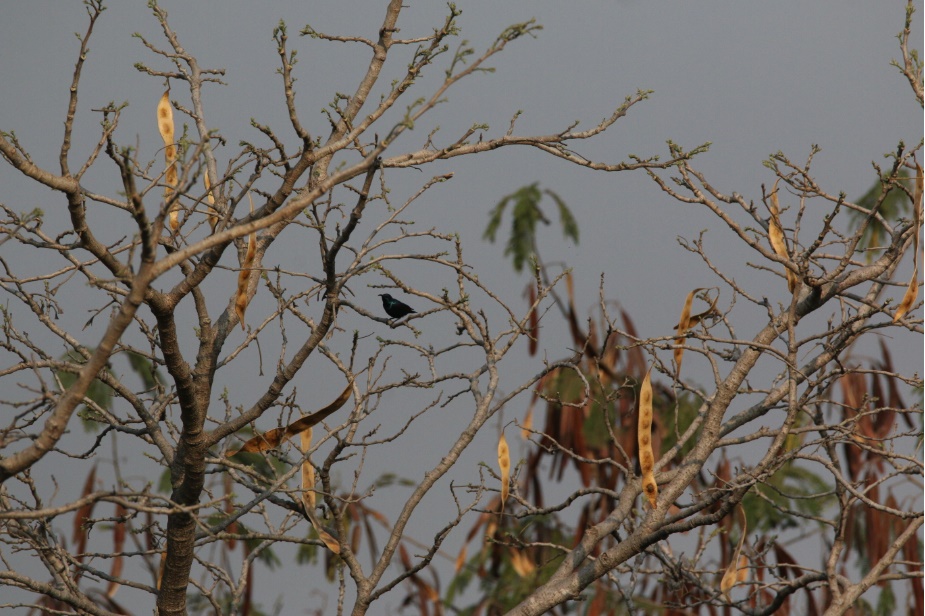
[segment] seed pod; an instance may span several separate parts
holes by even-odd
[[[510,456],[509,449],[502,431],[498,445],[498,459],[502,484],[501,487],[501,512],[503,514],[505,502],[509,493],[510,465]]]
[[[308,458],[303,460],[301,467],[301,487],[303,492],[302,497],[303,503],[306,509],[314,509],[316,502],[315,481],[315,471],[314,467]],[[313,429],[310,427],[300,433],[300,449],[304,455],[311,447],[313,433]]]
[[[207,216],[213,234],[219,221],[218,211],[214,208],[215,201],[208,172],[206,169],[203,178],[205,187],[207,191],[206,197],[209,204],[208,208],[208,212]]]
[[[243,330],[245,329],[244,316],[249,302],[248,291],[250,277],[256,250],[256,233],[251,233],[248,238],[248,245],[245,259],[239,272],[238,282],[235,303],[235,310]]]
[[[454,569],[455,573],[459,573],[465,564],[467,555],[467,545],[464,544],[455,561]]]
[[[336,539],[321,526],[320,522],[313,515],[310,519],[313,527],[318,534],[320,539],[330,551],[336,554],[340,554],[340,546]]]
[[[303,432],[316,425],[344,405],[352,393],[353,382],[348,382],[347,386],[337,399],[317,412],[302,417],[284,428],[275,428],[255,436],[245,442],[241,448],[227,453],[226,457],[230,458],[239,453],[257,453],[267,451],[277,447],[281,443],[295,435]]]
[[[529,440],[531,435],[531,431],[533,427],[533,409],[532,404],[527,413],[521,425],[521,435],[524,440]]]
[[[164,192],[165,202],[173,198],[178,181],[176,166],[177,149],[174,140],[174,126],[172,108],[169,98],[169,88],[159,100],[157,107],[158,128],[165,145],[164,153],[166,166],[165,177],[166,186]],[[177,206],[176,202],[170,207],[169,217],[171,229],[176,230],[179,225]]]
[[[510,550],[511,564],[518,576],[522,578],[528,578],[535,572],[536,566],[522,550],[516,547],[511,546]]]
[[[246,309],[250,300],[248,293],[249,282],[251,275],[256,252],[256,232],[252,232],[248,237],[248,243],[245,258],[239,273],[235,302],[235,310],[241,324],[242,330],[245,330],[244,318]],[[251,199],[251,212],[253,212],[253,202]],[[250,200],[250,194],[248,196]]]
[[[693,300],[696,293],[702,290],[702,288],[698,288],[691,291],[688,295],[684,303],[677,328],[677,336],[675,340],[674,360],[675,360],[677,375],[680,375],[681,363],[684,351],[684,336],[690,325],[690,314]]]
[[[156,584],[156,588],[159,590],[161,586],[162,579],[165,571],[166,563],[166,549],[160,551],[160,558],[157,577]]]
[[[677,331],[675,342],[674,358],[676,366],[676,375],[680,376],[681,362],[683,357],[685,336],[686,332],[706,318],[715,316],[719,314],[716,310],[716,304],[720,295],[718,295],[712,300],[708,309],[695,315],[690,315],[693,299],[697,293],[707,288],[696,288],[689,293],[685,301],[679,321],[675,327]]]
[[[655,462],[652,444],[653,398],[651,383],[651,368],[647,372],[640,387],[639,398],[639,407],[637,433],[640,466],[642,473],[642,487],[652,508],[656,507],[657,503],[658,489],[654,474],[654,468]]]
[[[735,584],[746,580],[748,573],[747,568],[748,560],[746,556],[740,555],[747,532],[746,516],[744,510],[740,506],[739,510],[741,514],[741,525],[742,523],[741,535],[733,556],[729,565],[721,580],[720,589],[728,601],[730,600],[729,592]]]
[[[925,190],[925,176],[924,178],[922,166],[916,165],[915,187],[913,209],[914,223],[916,231],[914,241],[913,266],[913,272],[907,289],[897,309],[893,319],[894,323],[898,322],[908,311],[916,300],[918,291],[918,284],[919,234],[921,225],[923,194]]]
[[[771,214],[771,218],[769,224],[769,239],[772,247],[777,255],[785,260],[789,260],[789,256],[782,227],[779,218],[779,211],[780,213],[778,194],[778,179],[775,183],[770,196],[770,204],[769,209]],[[796,274],[786,267],[785,272],[788,283],[788,288],[791,293],[796,289],[798,281]]]

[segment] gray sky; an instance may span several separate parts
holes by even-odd
[[[448,93],[449,101],[398,144],[395,151],[419,149],[434,124],[447,142],[478,121],[490,124],[492,136],[504,132],[513,113],[523,109],[518,134],[557,133],[577,119],[590,128],[639,88],[655,92],[600,138],[574,147],[589,158],[615,163],[630,154],[667,156],[666,139],[690,148],[709,140],[714,145],[695,163],[719,189],[759,200],[762,184],[774,181],[761,162],[778,149],[800,162],[816,143],[823,149],[814,162],[817,180],[832,193],[863,194],[877,177],[870,166],[903,139],[909,146],[922,137],[922,113],[902,75],[888,64],[900,54],[895,36],[903,26],[903,3],[831,0],[746,3],[737,1],[683,2],[512,0],[497,2],[460,0],[462,36],[481,52],[507,24],[534,18],[545,27],[537,39],[517,40],[491,62],[498,72],[473,76]],[[625,307],[643,336],[668,335],[688,290],[718,283],[705,266],[677,245],[677,236],[693,239],[704,228],[711,255],[757,295],[785,302],[786,286],[770,275],[752,273],[741,262],[752,257],[706,211],[672,202],[642,173],[604,174],[575,167],[532,150],[508,149],[440,164],[424,174],[411,170],[387,173],[399,203],[434,173],[455,172],[455,179],[433,190],[411,213],[421,227],[460,233],[479,277],[517,307],[528,278],[515,276],[499,244],[487,245],[480,240],[490,209],[505,195],[534,180],[555,191],[571,206],[582,232],[579,247],[564,244],[555,225],[542,234],[545,260],[565,260],[575,269],[578,294],[594,299],[601,270],[606,273],[606,293]],[[366,47],[321,42],[297,36],[306,23],[326,33],[374,37],[384,10],[370,1],[307,2],[181,2],[163,1],[182,43],[208,68],[226,68],[226,86],[207,89],[204,96],[210,119],[230,143],[219,155],[226,161],[241,140],[263,142],[249,118],[288,132],[272,30],[282,18],[288,23],[291,48],[299,50],[296,88],[302,120],[313,134],[327,134],[325,118],[319,113],[336,91],[352,92],[369,59]],[[81,3],[39,0],[27,3],[5,2],[0,11],[0,131],[14,131],[38,164],[55,171],[69,84],[78,45],[72,33],[86,29],[86,16]],[[115,1],[98,22],[82,83],[72,161],[87,153],[98,136],[98,108],[111,101],[129,101],[116,140],[139,147],[142,161],[154,157],[161,146],[153,113],[164,83],[136,72],[133,63],[169,68],[131,36],[134,31],[163,46],[158,25],[142,1]],[[13,176],[9,168],[0,165],[0,201],[15,210],[45,209],[49,233],[64,229],[64,201]],[[399,22],[402,37],[421,36],[443,21],[444,3],[410,1]],[[264,265],[283,264],[292,269],[317,267],[316,251],[292,234],[268,253]],[[494,460],[494,434],[485,434],[461,463],[457,480],[473,480],[478,460]],[[414,459],[390,459],[385,462],[410,476],[442,451],[421,435]],[[921,338],[891,341],[896,360],[922,364]],[[417,286],[432,293],[449,284],[437,274],[398,267]],[[105,159],[87,180],[95,191],[114,193],[114,171]],[[430,417],[420,427],[424,435],[454,428],[461,422],[445,414]],[[341,384],[303,382],[300,387],[324,399],[333,398]],[[229,373],[216,387],[229,387],[238,405],[254,402]],[[445,316],[427,325],[424,333],[443,340],[453,324]],[[356,302],[376,311],[378,290],[354,287]],[[567,355],[565,338],[545,337],[550,359]],[[76,297],[68,318],[81,325],[88,317],[82,298]],[[709,383],[706,366],[686,357],[685,369]],[[424,77],[422,94],[428,92],[444,69],[437,65]],[[370,334],[379,325],[355,319],[344,325]],[[407,56],[385,70],[384,85],[404,67]],[[535,370],[511,366],[511,384]],[[247,314],[256,323],[264,299],[258,296]],[[739,324],[742,337],[751,335],[747,307]],[[99,327],[79,333],[86,344],[94,344]],[[228,292],[219,290],[212,305],[216,312],[227,300]],[[921,49],[921,18],[910,46]],[[510,409],[504,417],[522,416],[523,404]],[[174,84],[173,95],[185,101],[180,84]]]

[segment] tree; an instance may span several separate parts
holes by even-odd
[[[266,141],[233,151],[213,125],[202,92],[220,85],[224,70],[203,67],[187,50],[156,0],[149,3],[164,39],[141,41],[158,65],[137,64],[140,72],[165,83],[156,116],[164,145],[156,160],[142,160],[123,132],[124,103],[103,106],[97,144],[78,160],[71,143],[79,121],[78,92],[94,29],[104,21],[102,0],[89,0],[55,172],[41,166],[12,131],[0,135],[0,150],[12,173],[48,188],[67,204],[67,227],[48,233],[45,213],[3,205],[3,349],[13,360],[3,373],[7,406],[0,473],[6,585],[39,597],[21,602],[45,611],[109,614],[155,603],[159,614],[258,612],[252,596],[256,563],[280,567],[283,549],[294,546],[299,562],[323,561],[341,612],[365,614],[401,586],[420,611],[456,608],[469,578],[480,572],[487,585],[471,608],[532,614],[581,609],[573,601],[593,596],[586,612],[634,612],[644,597],[649,609],[773,613],[803,591],[816,610],[846,614],[876,584],[881,602],[900,596],[921,614],[920,487],[921,404],[905,405],[903,386],[921,387],[921,378],[893,365],[886,346],[877,363],[852,356],[859,340],[887,331],[922,334],[915,301],[922,199],[921,145],[899,145],[863,204],[819,185],[810,170],[815,150],[801,164],[779,152],[767,162],[773,180],[755,200],[714,187],[691,162],[707,145],[614,163],[587,159],[573,148],[606,131],[649,95],[639,90],[593,128],[521,137],[516,114],[503,134],[479,123],[446,140],[431,126],[422,147],[407,143],[456,84],[480,72],[511,43],[539,32],[533,21],[508,26],[482,54],[457,38],[459,12],[451,3],[444,21],[425,36],[399,38],[400,1],[389,1],[376,38],[325,34],[307,25],[300,34],[325,41],[365,46],[372,55],[352,94],[335,94],[325,114],[330,134],[318,137],[296,103],[295,53],[283,22],[274,32],[289,127],[254,124]],[[567,237],[578,240],[578,225],[557,193],[531,185],[501,201],[486,236],[494,238],[510,201],[514,220],[508,252],[533,275],[527,306],[516,309],[472,271],[461,238],[442,229],[416,230],[413,207],[451,177],[440,162],[523,145],[596,171],[644,173],[678,202],[704,205],[788,292],[784,305],[765,299],[715,266],[700,237],[683,244],[717,275],[714,287],[690,290],[673,331],[646,339],[600,295],[598,316],[583,323],[572,287],[574,274],[542,263],[536,236],[544,194],[555,202]],[[541,431],[522,421],[532,452],[522,465],[511,458],[509,423],[500,425],[499,472],[486,465],[463,486],[448,478],[477,435],[493,429],[530,392],[546,404],[547,424]],[[440,459],[411,480],[388,473],[388,459],[409,452],[407,433],[451,404],[466,409],[458,430],[439,436]],[[536,360],[533,375],[511,388],[500,374],[526,344],[530,353],[557,309],[566,320],[574,350],[567,358]],[[459,555],[455,579],[441,595],[437,559],[450,535],[467,525],[482,542],[477,556]],[[80,497],[55,505],[40,469],[54,460],[87,469]],[[360,286],[398,295],[418,312],[394,319],[356,299]],[[816,538],[823,561],[800,563],[775,536],[793,527]],[[908,46],[913,6],[908,3],[899,66],[922,104],[922,66]],[[583,484],[546,506],[541,470],[549,458],[559,478],[575,471]],[[716,378],[708,387],[689,381],[681,370],[684,353],[701,355]],[[64,298],[88,298],[93,310],[83,329],[60,319]],[[433,170],[402,203],[393,201],[392,187],[405,169]],[[407,265],[441,271],[449,284],[437,294],[416,286]],[[736,334],[740,304],[766,312],[766,323],[752,337]],[[452,322],[453,337],[420,339],[423,320]],[[378,494],[395,485],[406,491],[394,513],[382,513]],[[880,206],[900,193],[912,203],[912,217]],[[663,540],[693,532],[693,552],[677,552]],[[237,399],[216,384],[247,380],[249,400]],[[437,529],[431,540],[418,544],[410,529],[425,522]],[[910,283],[895,278],[908,252],[916,265]],[[453,501],[446,517],[434,522],[432,500]],[[73,519],[71,544],[57,537],[56,523]],[[398,421],[383,410],[397,400],[410,412]],[[273,256],[289,235],[303,251]],[[90,175],[111,174],[105,192]],[[564,510],[574,502],[582,512],[572,521]],[[90,436],[73,433],[77,414]],[[909,288],[899,306],[889,295]]]

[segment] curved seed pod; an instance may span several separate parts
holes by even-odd
[[[174,126],[172,108],[169,98],[169,88],[159,100],[157,107],[158,128],[165,145],[165,162],[166,166],[165,179],[167,186],[164,191],[165,202],[173,197],[178,180],[176,165],[177,150],[174,139]],[[169,214],[170,227],[174,230],[178,228],[179,222],[176,202],[171,208]]]
[[[919,240],[920,227],[922,222],[922,214],[923,192],[925,192],[925,177],[923,177],[923,170],[921,166],[917,164],[916,166],[917,174],[915,180],[915,187],[913,208],[914,221],[916,232],[914,240],[913,266],[913,272],[907,289],[902,300],[897,309],[893,319],[894,324],[900,320],[908,311],[916,300],[918,291],[918,283],[917,278],[918,274]]]
[[[502,431],[498,445],[498,459],[501,477],[501,508],[500,512],[503,513],[506,499],[509,493],[510,465],[510,458],[509,447]]]
[[[778,187],[779,178],[775,183],[770,196],[770,204],[769,209],[771,214],[771,218],[769,224],[769,239],[772,247],[777,255],[783,259],[788,260],[790,259],[786,244],[782,227],[779,218],[779,210]],[[791,293],[796,289],[798,281],[796,274],[786,267],[785,272],[788,283],[788,288]]]
[[[676,374],[679,375],[684,351],[684,335],[691,325],[690,318],[690,314],[693,300],[695,295],[704,288],[696,288],[689,293],[683,306],[678,325],[676,326],[677,332],[677,336],[675,340],[674,358],[676,366]]]
[[[674,358],[676,367],[676,375],[680,376],[681,362],[683,357],[685,336],[687,331],[698,324],[703,320],[707,318],[719,315],[716,306],[719,296],[718,295],[710,301],[710,305],[708,309],[695,315],[690,315],[693,298],[698,292],[706,290],[708,288],[696,288],[689,293],[685,301],[679,321],[675,328],[677,331],[675,342]]]
[[[305,416],[283,428],[275,428],[254,437],[245,442],[241,448],[227,453],[226,457],[230,458],[239,453],[257,453],[270,450],[276,447],[281,443],[295,435],[303,432],[316,425],[344,405],[352,393],[352,382],[348,382],[347,386],[337,399],[322,409],[310,415]]]
[[[720,313],[716,309],[716,305],[718,301],[719,295],[718,295],[712,299],[710,303],[710,307],[706,310],[700,313],[690,316],[688,323],[688,328],[696,326],[703,320],[707,318],[720,316]]]
[[[742,526],[740,538],[730,563],[721,581],[720,589],[728,601],[730,600],[729,592],[734,585],[747,579],[748,572],[747,568],[748,560],[741,552],[747,532],[746,515],[744,510],[740,505],[739,510],[741,514],[741,522]]]
[[[639,398],[639,408],[637,433],[640,466],[642,473],[642,486],[650,505],[654,509],[657,504],[658,489],[654,474],[655,459],[652,446],[653,396],[651,382],[651,367],[647,372],[640,387]]]
[[[324,543],[328,550],[336,554],[340,554],[340,548],[339,544],[335,538],[323,528],[319,520],[314,515],[310,515],[310,520],[311,524],[318,534],[320,540]]]

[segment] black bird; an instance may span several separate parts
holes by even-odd
[[[400,301],[395,299],[389,294],[379,294],[382,299],[383,308],[390,317],[394,319],[398,319],[412,313],[416,313],[416,311],[409,306]]]

